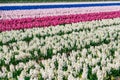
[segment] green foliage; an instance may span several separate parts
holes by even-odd
[[[58,69],[58,64],[59,66],[57,59],[54,63],[56,69]]]
[[[82,77],[83,69],[82,69],[74,76],[77,77],[81,78]]]
[[[38,75],[38,80],[44,80],[41,74]]]
[[[47,55],[45,55],[44,59],[45,57],[45,59],[52,58],[53,54],[53,49],[47,49]]]
[[[64,75],[63,80],[68,80],[67,77],[66,78]]]
[[[63,71],[67,71],[68,67],[66,63],[62,68]]]
[[[97,75],[96,74],[92,74],[92,69],[89,65],[88,67],[88,79],[91,80],[98,80],[97,77]]]
[[[44,66],[41,61],[39,64],[44,70],[45,68]]]
[[[30,80],[30,77],[25,76],[27,77],[23,78],[26,80]]]
[[[111,56],[113,56],[113,58],[116,50],[115,48],[111,48],[110,51]]]
[[[28,36],[23,39],[23,41],[25,41],[29,43],[33,38],[33,34],[31,37]]]
[[[0,66],[1,66],[5,65],[5,61],[4,60],[0,60]]]
[[[110,40],[106,38],[102,41],[106,44],[109,44],[110,42]]]
[[[106,76],[104,80],[118,80],[115,78],[120,77],[120,69],[118,70],[112,68],[110,72],[108,73],[107,74],[107,78]]]
[[[22,70],[23,69],[20,69],[13,72],[13,78],[16,78],[17,80],[17,76],[19,76]]]
[[[118,76],[120,76],[120,68],[119,70],[111,69],[111,75],[115,77]]]

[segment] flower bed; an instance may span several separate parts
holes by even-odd
[[[0,80],[113,80],[117,77],[120,77],[120,5],[111,5],[106,3],[107,6],[91,6],[86,5],[86,7],[80,7],[80,6],[73,8],[61,8],[41,9],[43,8],[38,9],[18,10],[19,7],[15,7],[16,10],[12,10],[7,7],[7,10],[4,10],[6,6],[0,8],[2,14],[0,14],[1,17],[0,22],[0,76]],[[63,5],[66,6],[68,5]]]

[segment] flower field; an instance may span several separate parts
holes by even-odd
[[[119,80],[120,76],[120,2],[116,3],[84,3],[83,4],[79,3],[71,4],[37,5],[24,5],[0,6],[0,80]]]

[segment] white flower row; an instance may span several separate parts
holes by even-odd
[[[120,18],[116,18],[112,19],[105,19],[101,20],[91,21],[76,23],[69,24],[65,24],[65,26],[61,25],[55,26],[56,27],[52,26],[45,28],[38,28],[28,29],[24,29],[24,31],[22,30],[18,30],[8,31],[0,33],[0,42],[2,42],[4,44],[8,42],[16,40],[15,41],[25,40],[23,39],[27,38],[36,37],[36,35],[40,36],[44,36],[51,35],[49,36],[55,35],[61,32],[65,34],[68,32],[69,32],[82,29],[84,30],[85,29],[92,29],[104,26],[105,25],[119,24],[120,22]]]
[[[120,62],[119,64],[120,58],[120,53],[119,46],[115,45],[118,44],[120,42],[119,38],[118,40],[114,42],[115,41],[110,42],[110,44],[104,44],[99,46],[91,47],[88,49],[77,50],[77,51],[72,50],[72,51],[68,53],[64,53],[61,55],[59,54],[55,55],[50,59],[45,60],[41,60],[43,67],[40,64],[40,62],[36,62],[35,60],[29,60],[29,62],[25,63],[21,62],[17,65],[12,65],[12,64],[8,67],[10,67],[10,71],[8,71],[7,72],[6,67],[2,66],[2,71],[0,77],[5,77],[13,79],[13,72],[22,69],[21,74],[18,76],[17,77],[18,80],[25,80],[25,77],[30,77],[30,80],[38,80],[42,78],[45,80],[53,80],[51,79],[63,80],[63,78],[66,78],[68,80],[84,80],[88,79],[88,75],[92,76],[92,74],[96,74],[98,80],[103,80],[107,75],[107,71],[110,74],[112,68],[118,70],[120,69]],[[113,47],[116,48],[114,55],[111,55],[110,51]],[[92,70],[90,74],[89,75],[89,70],[88,66],[90,66]],[[100,64],[100,65],[98,64],[99,62]],[[100,50],[101,48],[101,52]],[[90,52],[92,53],[89,53]],[[57,64],[59,65],[56,65]]]
[[[98,30],[90,31],[90,32],[88,31],[84,32],[86,31],[80,32],[72,32],[71,34],[67,34],[60,36],[58,35],[50,37],[46,37],[45,39],[41,38],[42,39],[37,38],[33,38],[33,40],[32,40],[28,43],[24,41],[18,41],[17,43],[13,43],[9,44],[9,47],[8,45],[4,45],[0,47],[2,51],[1,50],[0,56],[1,54],[0,60],[4,60],[5,62],[5,64],[10,64],[11,60],[13,57],[14,56],[15,56],[15,60],[22,60],[24,59],[34,57],[32,56],[33,54],[36,58],[36,56],[39,57],[37,56],[43,57],[39,55],[47,56],[48,54],[48,49],[52,49],[52,54],[55,54],[65,48],[72,49],[70,48],[74,48],[75,43],[78,50],[79,49],[83,48],[87,45],[90,45],[91,40],[92,41],[96,43],[104,40],[106,38],[107,40],[107,38],[112,41],[113,41],[117,34],[117,31],[119,31],[119,24],[118,26],[114,26],[106,27],[103,28],[99,27]],[[41,53],[37,53],[36,49],[37,50],[40,50]],[[31,55],[30,51],[34,51],[33,52]],[[107,37],[108,35],[109,32],[110,37]]]

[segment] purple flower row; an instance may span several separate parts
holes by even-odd
[[[12,19],[27,18],[31,18],[40,17],[55,16],[64,15],[77,14],[81,14],[92,13],[107,12],[116,11],[120,11],[120,6],[104,6],[100,7],[92,7],[78,8],[63,8],[49,9],[39,9],[25,10],[17,10],[5,11],[1,11],[0,14],[1,18],[0,19]]]

